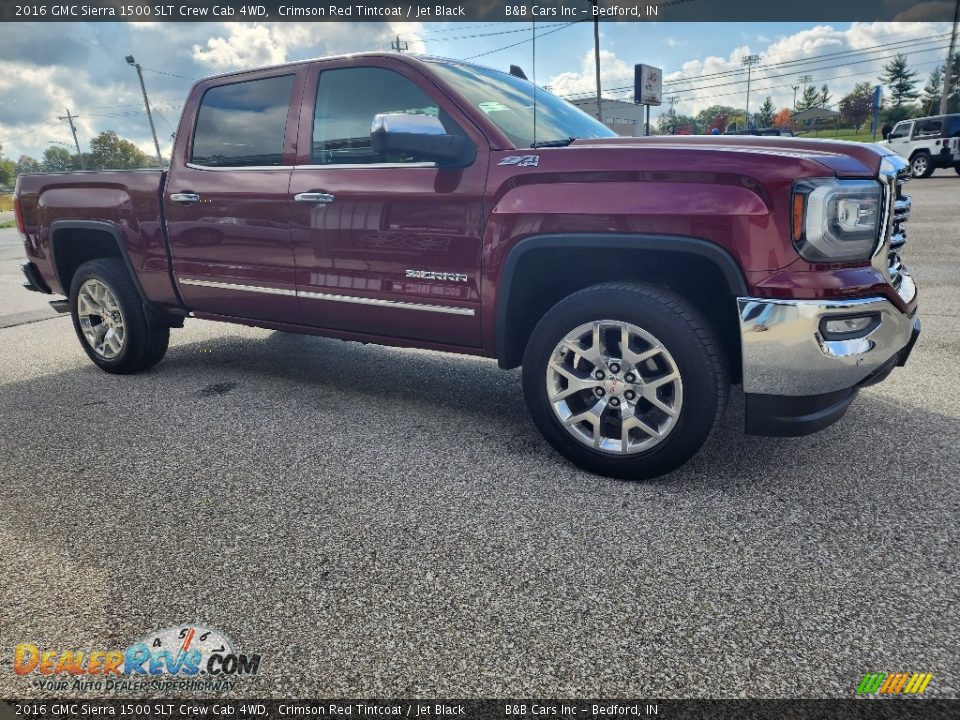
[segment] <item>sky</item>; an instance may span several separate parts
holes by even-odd
[[[560,96],[580,97],[594,93],[593,24],[538,23],[535,64],[530,23],[364,23],[23,23],[0,25],[0,142],[5,157],[40,156],[51,143],[74,144],[67,122],[58,119],[68,108],[75,116],[81,146],[86,152],[90,139],[103,130],[114,130],[151,154],[155,154],[136,73],[123,59],[132,53],[144,69],[162,153],[168,157],[173,133],[192,82],[209,74],[347,52],[387,50],[397,37],[413,52],[463,59],[503,69],[517,63],[530,77]],[[601,76],[605,96],[632,101],[633,66],[640,62],[664,69],[664,98],[674,96],[676,112],[690,115],[712,104],[746,107],[746,74],[739,60],[747,54],[761,55],[752,75],[750,106],[755,111],[768,94],[778,108],[793,106],[793,89],[801,75],[811,75],[813,85],[828,83],[834,103],[857,82],[877,83],[883,66],[897,51],[904,52],[923,85],[934,66],[946,59],[949,23],[648,23],[606,22],[600,24]],[[653,108],[653,118],[668,107]]]

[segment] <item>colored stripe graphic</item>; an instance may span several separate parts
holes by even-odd
[[[867,695],[876,694],[884,695],[909,694],[920,694],[924,692],[932,679],[932,673],[868,673],[862,679],[856,690],[856,694],[863,694]]]

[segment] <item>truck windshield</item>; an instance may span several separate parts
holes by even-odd
[[[432,66],[440,76],[457,90],[478,110],[484,113],[518,148],[541,146],[567,144],[574,139],[616,137],[615,133],[593,118],[565,101],[540,88],[536,89],[536,137],[534,137],[534,85],[528,81],[506,73],[478,66],[431,59]]]

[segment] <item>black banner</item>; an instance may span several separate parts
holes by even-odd
[[[760,3],[755,0],[598,0],[595,4],[589,0],[221,0],[214,2],[203,0],[79,0],[0,0],[0,22],[121,22],[125,21],[198,22],[202,21],[341,22],[405,21],[416,22],[457,21],[576,22],[592,21],[595,16],[601,21],[664,22],[708,21],[713,22],[813,21],[818,22],[879,21],[953,21],[953,2],[923,0],[810,0]]]
[[[960,700],[880,699],[845,700],[669,700],[647,699],[617,700],[427,700],[423,699],[369,700],[86,700],[81,699],[0,701],[0,720],[10,717],[37,718],[79,718],[102,717],[151,718],[158,720],[210,718],[253,718],[260,720],[279,718],[320,718],[350,720],[381,718],[409,718],[413,720],[435,720],[457,718],[473,720],[604,720],[646,718],[669,720],[869,720],[909,718],[917,720],[928,720],[960,717]]]

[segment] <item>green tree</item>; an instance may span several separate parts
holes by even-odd
[[[706,108],[698,113],[695,118],[698,127],[707,129],[719,118],[725,116],[732,121],[735,116],[743,116],[743,111],[731,106],[719,105],[715,105]]]
[[[940,101],[942,94],[942,85],[945,66],[940,64],[931,74],[923,91],[922,101],[923,115],[939,114]],[[960,53],[956,53],[953,59],[951,73],[951,88],[948,100],[947,113],[960,112]]]
[[[917,80],[917,73],[907,67],[907,60],[905,55],[897,54],[894,59],[884,66],[884,72],[880,78],[883,83],[887,85],[892,101],[892,109],[900,110],[907,103],[918,98],[920,93],[916,90]]]
[[[796,111],[799,112],[812,108],[819,107],[820,98],[820,94],[813,85],[808,85],[804,87],[803,94],[796,104]]]
[[[772,97],[768,96],[755,115],[755,120],[758,127],[771,127],[773,124],[774,118],[776,114],[776,107],[772,101]]]
[[[830,104],[831,97],[828,86],[825,82],[821,87],[820,91],[818,95],[817,103],[817,107],[824,108],[828,108]]]
[[[151,166],[150,158],[131,142],[118,136],[115,131],[104,131],[92,139],[90,143],[90,157],[92,167],[96,169],[133,169]]]
[[[685,115],[679,115],[675,113],[667,112],[659,116],[657,123],[657,130],[660,135],[676,134],[686,129],[693,133],[697,132],[697,124],[695,118]]]
[[[12,185],[15,177],[15,163],[11,160],[4,158],[2,145],[0,145],[0,187],[6,188]]]
[[[851,92],[840,99],[838,106],[841,114],[841,121],[847,126],[851,126],[858,130],[861,125],[871,116],[873,103],[873,89],[867,81],[856,84]]]
[[[64,147],[55,145],[46,149],[43,155],[42,168],[44,172],[63,172],[72,170],[77,167],[76,161],[76,157]]]
[[[39,161],[32,157],[22,154],[16,164],[15,171],[16,175],[19,175],[27,173],[38,173],[43,171],[43,166]]]
[[[921,100],[924,114],[930,114],[939,111],[939,106],[942,95],[944,67],[943,65],[939,65],[932,71],[924,88]]]

